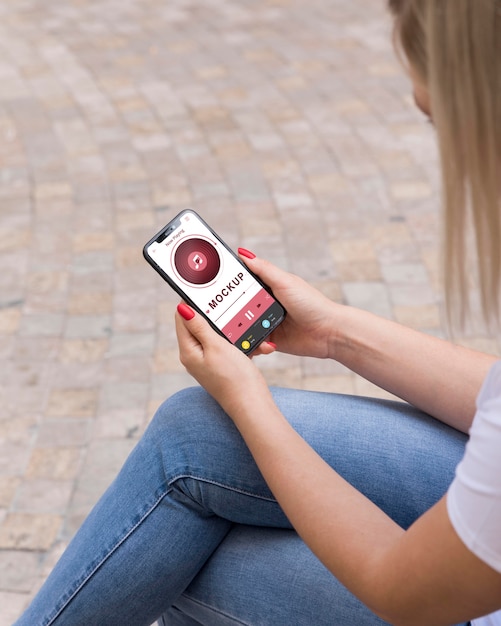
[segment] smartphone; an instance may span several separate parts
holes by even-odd
[[[251,272],[194,210],[185,210],[180,213],[156,234],[143,248],[143,255],[148,262],[186,302],[207,319],[213,328],[244,353],[249,354],[285,319],[286,310],[274,297],[270,289]]]

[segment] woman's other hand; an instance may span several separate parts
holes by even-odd
[[[331,356],[330,346],[335,336],[335,309],[340,306],[333,302],[298,276],[285,272],[266,260],[257,257],[252,253],[239,247],[239,253],[246,266],[271,288],[274,295],[287,311],[286,320],[268,337],[279,351],[300,356],[308,356],[320,358],[327,358]],[[255,352],[260,354],[269,352],[268,346],[262,344]]]
[[[182,302],[178,307],[176,318],[176,330],[179,346],[180,360],[187,370],[223,408],[232,417],[239,407],[250,402],[259,394],[269,394],[267,383],[251,359],[215,331],[204,318]],[[268,353],[274,351],[274,344],[266,344],[261,353]]]

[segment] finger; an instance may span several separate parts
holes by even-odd
[[[201,315],[197,313],[190,307],[184,303],[180,303],[177,308],[178,315],[176,317],[185,329],[197,340],[199,344],[204,345],[210,341],[212,342],[217,341],[222,339],[211,327],[205,318]]]
[[[197,338],[191,333],[187,323],[180,314],[176,313],[175,318],[175,326],[181,360],[189,354],[198,354],[202,348]]]
[[[277,349],[277,345],[273,342],[268,340],[268,341],[263,342],[263,347],[266,354],[270,354],[276,351]]]
[[[257,275],[268,285],[273,289],[276,285],[283,284],[286,279],[290,275],[286,272],[265,259],[256,256],[251,252],[243,248],[239,248],[238,252],[241,259],[249,269]]]
[[[195,311],[188,305],[183,301],[182,301],[178,304],[177,309],[177,311],[181,316],[184,320],[188,321],[192,319],[195,315]]]
[[[271,354],[276,351],[277,347],[276,346],[273,342],[265,341],[264,340],[252,354],[252,356],[267,355]]]

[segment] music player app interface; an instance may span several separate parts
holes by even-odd
[[[249,352],[282,321],[284,314],[283,308],[227,249],[222,243],[193,212],[189,211],[181,213],[175,229],[164,238],[159,237],[147,247],[148,256],[222,332],[229,340],[244,352]]]

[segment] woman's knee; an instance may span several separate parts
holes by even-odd
[[[226,416],[221,408],[207,392],[202,387],[190,387],[177,392],[165,400],[158,408],[151,422],[150,429],[154,429],[160,434],[166,431],[170,433],[185,433],[192,434],[199,431],[204,432],[220,425],[231,424],[231,420]]]
[[[213,462],[215,457],[220,456],[221,461],[226,457],[233,456],[232,451],[238,454],[244,453],[247,449],[238,431],[231,420],[209,394],[201,387],[193,387],[179,391],[162,403],[154,416],[145,436],[154,445],[160,448],[164,457],[171,465],[175,461],[178,466],[187,470],[206,465],[208,458]]]
[[[172,423],[180,422],[185,423],[195,417],[194,407],[200,407],[212,405],[214,402],[204,389],[200,387],[193,386],[181,390],[164,400],[155,413],[152,423],[161,428],[168,426]]]

